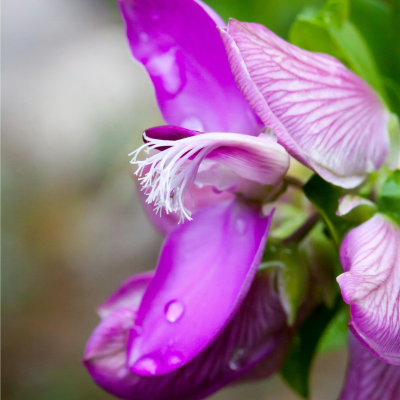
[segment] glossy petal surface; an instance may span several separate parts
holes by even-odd
[[[241,377],[262,359],[264,377],[276,371],[281,364],[288,348],[291,334],[286,324],[286,319],[277,294],[273,288],[273,281],[268,275],[259,274],[253,282],[248,294],[232,320],[218,338],[205,350],[186,365],[176,371],[160,376],[140,376],[133,373],[127,368],[126,345],[130,329],[134,324],[136,316],[135,311],[127,307],[115,309],[112,314],[103,320],[92,335],[87,346],[84,363],[97,384],[114,395],[127,400],[195,400],[204,398],[229,383]]]
[[[348,188],[357,186],[367,174],[382,167],[389,150],[389,141],[388,128],[389,114],[373,89],[334,58],[324,54],[308,52],[288,43],[261,25],[230,20],[227,31],[220,29],[236,81],[244,96],[266,125],[274,130],[280,142],[290,154],[306,165],[312,168],[326,180],[340,186]]]
[[[206,4],[190,0],[118,0],[119,6],[126,25],[129,44],[135,58],[144,65],[153,82],[159,106],[166,121],[170,124],[197,130],[208,131],[235,132],[256,135],[262,130],[262,125],[241,94],[234,81],[221,39],[216,29],[216,23],[221,24],[222,20]]]
[[[400,399],[400,366],[396,366],[388,364],[380,360],[368,352],[358,341],[352,334],[349,341],[350,361],[344,386],[339,400],[396,400]]]
[[[199,211],[193,221],[179,226],[168,235],[162,249],[156,273],[145,294],[138,313],[137,324],[140,328],[140,336],[137,330],[131,330],[129,348],[129,364],[132,371],[144,375],[161,375],[172,371],[186,364],[201,352],[218,336],[234,315],[246,295],[259,264],[267,237],[271,217],[263,217],[258,208],[251,208],[237,201],[229,201],[208,207]],[[149,368],[150,360],[154,362],[155,368]]]
[[[341,289],[344,301],[350,305],[352,319],[349,326],[356,337],[374,354],[382,360],[400,366],[400,228],[379,214],[377,214],[366,222],[349,232],[341,245],[340,254],[341,261],[344,272],[337,279]]]

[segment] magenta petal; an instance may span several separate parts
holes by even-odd
[[[128,40],[133,54],[145,67],[153,82],[159,106],[166,121],[170,124],[202,131],[236,132],[257,135],[262,129],[262,124],[248,105],[237,87],[231,72],[224,47],[216,28],[216,23],[222,23],[221,19],[207,6],[193,0],[119,0],[119,6],[126,24]]]
[[[353,335],[350,335],[349,341],[350,361],[344,386],[339,400],[396,400],[400,399],[400,366],[396,366],[388,364],[371,355],[357,340]]]
[[[172,371],[186,364],[207,347],[220,333],[232,318],[247,292],[258,267],[266,241],[271,217],[263,217],[259,209],[247,206],[238,201],[229,201],[208,207],[196,213],[196,217],[193,222],[180,225],[168,235],[162,249],[156,273],[145,294],[138,312],[137,324],[140,328],[140,336],[137,329],[131,332],[129,350],[129,364],[132,371],[144,375],[161,375]]]
[[[344,301],[350,305],[352,319],[349,326],[356,337],[374,354],[382,360],[391,364],[400,365],[400,228],[379,214],[376,215],[347,234],[341,246],[340,257],[344,273],[337,277],[342,293]]]
[[[126,400],[195,400],[204,398],[229,383],[241,377],[260,361],[263,366],[263,377],[276,371],[280,366],[288,349],[291,333],[286,324],[286,318],[277,294],[274,290],[272,277],[261,273],[255,278],[248,294],[232,320],[218,338],[206,349],[186,365],[170,373],[160,376],[140,376],[133,373],[127,368],[126,345],[130,328],[134,324],[136,315],[134,311],[124,308],[117,309],[98,326],[92,335],[86,349],[84,363],[97,384],[112,394]]]
[[[230,20],[227,31],[220,29],[236,81],[244,96],[266,125],[274,130],[280,143],[286,148],[288,152],[304,164],[312,168],[326,180],[340,186],[348,188],[357,186],[364,178],[366,174],[378,169],[383,165],[389,150],[389,138],[388,129],[389,113],[378,96],[371,87],[334,58],[324,54],[308,52],[288,43],[261,25]]]

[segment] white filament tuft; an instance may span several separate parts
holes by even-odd
[[[155,211],[161,215],[163,207],[167,214],[171,212],[180,212],[180,218],[179,223],[183,222],[185,218],[192,221],[191,212],[184,205],[184,195],[193,183],[202,160],[210,152],[217,146],[210,141],[207,134],[204,134],[174,141],[149,138],[144,132],[143,137],[147,142],[129,155],[133,157],[130,163],[138,166],[135,175],[139,176],[139,181],[143,190],[147,196],[146,203],[154,203]],[[143,150],[148,154],[150,150],[156,150],[160,148],[166,148],[142,161],[137,160],[139,153]],[[150,167],[149,171],[142,177],[146,165]]]

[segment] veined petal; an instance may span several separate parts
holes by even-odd
[[[90,338],[85,353],[84,364],[97,384],[115,396],[128,400],[196,400],[204,398],[231,382],[241,377],[260,361],[265,365],[263,377],[276,371],[283,361],[291,339],[291,332],[287,326],[285,315],[273,286],[273,277],[269,274],[259,273],[253,282],[248,294],[232,320],[211,345],[186,365],[170,373],[160,376],[142,376],[134,374],[128,369],[126,347],[130,329],[135,323],[136,316],[135,311],[126,306],[116,309],[100,323]]]
[[[339,400],[396,400],[400,399],[400,366],[396,366],[388,364],[380,360],[368,352],[358,341],[353,335],[350,335],[349,341],[350,361],[344,386]]]
[[[280,182],[289,168],[290,159],[285,150],[269,135],[262,134],[256,137],[234,133],[211,133],[195,134],[179,140],[163,140],[156,138],[164,135],[157,133],[156,128],[152,128],[151,133],[153,137],[148,137],[145,131],[144,136],[145,144],[131,154],[133,158],[131,163],[139,166],[135,174],[141,176],[150,165],[149,172],[143,177],[139,179],[148,198],[149,203],[154,203],[156,210],[161,212],[164,207],[167,213],[181,211],[181,220],[185,218],[191,219],[189,210],[184,206],[184,195],[194,182],[201,163],[206,158],[224,164],[241,177],[265,185],[272,185]],[[147,152],[151,149],[162,149],[162,151],[142,161],[137,161],[137,157],[144,148]],[[171,127],[158,127],[161,132],[170,131]],[[178,132],[173,138],[182,134],[182,128]]]
[[[203,131],[238,132],[253,135],[259,134],[263,128],[259,119],[248,105],[237,87],[231,72],[224,47],[215,25],[223,23],[216,13],[203,3],[192,0],[117,0],[126,25],[128,41],[134,57],[144,65],[153,82],[159,106],[166,121],[170,124]]]
[[[144,375],[163,375],[185,365],[213,342],[233,317],[248,291],[259,264],[266,241],[271,217],[263,217],[260,209],[251,207],[236,200],[213,205],[199,211],[192,223],[179,226],[168,235],[162,249],[156,273],[145,294],[139,310],[136,324],[140,327],[140,336],[136,330],[131,330],[129,348],[129,365],[132,371]]]
[[[391,364],[400,365],[400,228],[379,214],[376,215],[347,234],[341,246],[340,257],[344,273],[337,277],[342,293],[344,301],[350,305],[352,319],[349,326],[356,337],[374,354],[382,360]]]
[[[327,181],[346,188],[354,187],[361,183],[366,174],[380,168],[383,164],[389,151],[388,123],[390,116],[383,103],[371,87],[334,58],[324,54],[308,52],[288,43],[261,25],[230,20],[228,30],[220,29],[236,81],[244,96],[266,125],[274,130],[280,142],[290,154],[307,166],[311,167]]]

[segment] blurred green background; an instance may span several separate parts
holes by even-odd
[[[112,399],[109,395],[98,389],[80,363],[85,343],[98,321],[94,310],[125,278],[136,272],[154,268],[162,240],[147,221],[135,196],[135,187],[129,175],[129,154],[140,142],[143,129],[164,123],[157,108],[151,84],[143,69],[132,60],[125,41],[124,30],[114,1],[86,0],[8,0],[3,3],[3,56],[2,60],[3,82],[2,198],[3,268],[2,292],[3,298],[3,377],[2,393],[4,400],[65,400]],[[208,0],[209,4],[225,19],[229,17],[263,23],[285,38],[296,15],[307,5],[322,6],[323,0]],[[379,67],[391,82],[398,80],[399,71],[384,47],[393,45],[391,33],[384,29],[387,7],[385,3],[369,2],[373,8],[362,8],[358,0],[353,2],[354,20],[369,40]],[[346,353],[338,352],[318,357],[312,376],[312,399],[335,400],[341,388],[346,362]],[[297,399],[277,376],[269,381],[224,389],[212,399]],[[388,37],[377,38],[373,29]],[[373,6],[381,10],[377,19]]]

